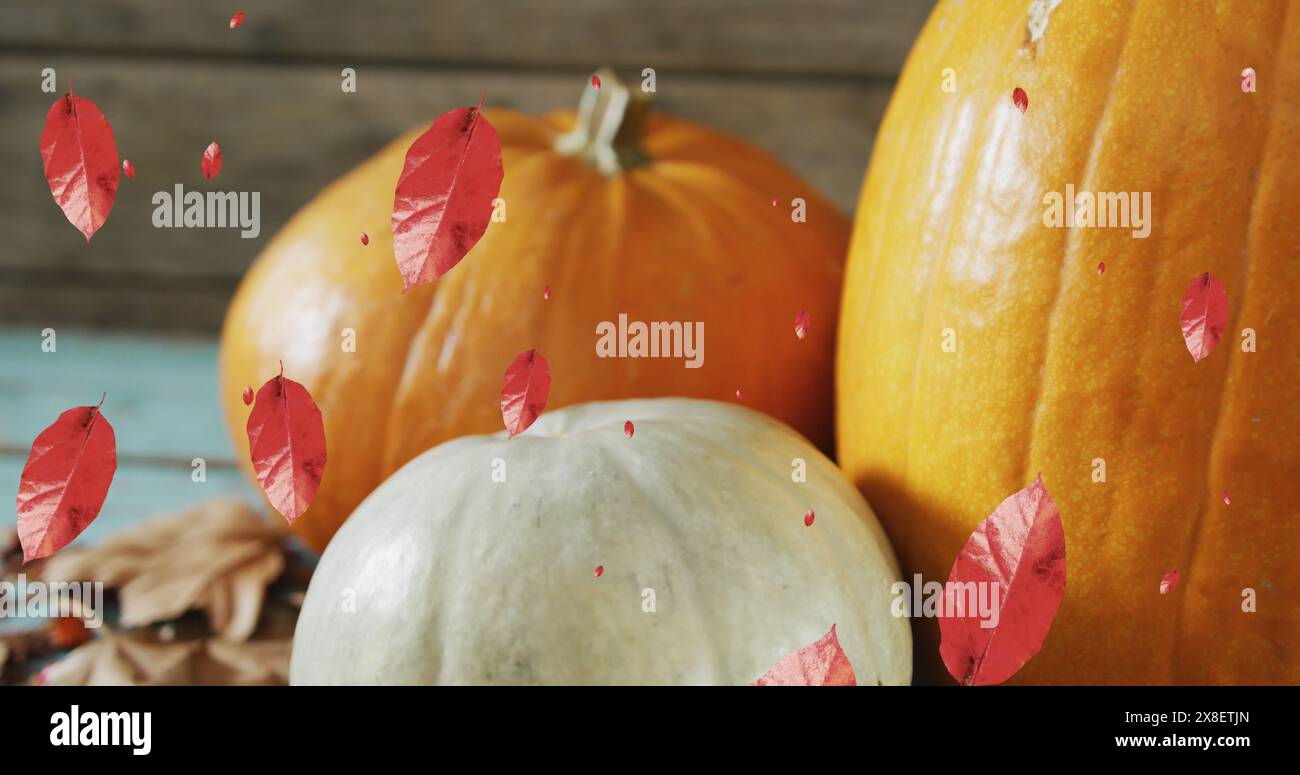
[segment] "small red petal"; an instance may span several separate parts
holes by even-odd
[[[1223,501],[1225,505],[1231,505],[1231,497],[1228,489],[1225,488],[1223,492]]]
[[[551,290],[549,286],[545,286],[543,290],[543,296],[544,300],[549,300],[551,294]]]
[[[815,515],[814,510],[809,509],[804,516],[804,522],[805,526],[811,526],[815,519]]]
[[[1028,104],[1028,98],[1026,93],[1021,87],[1016,87],[1013,92],[1013,102],[1017,108],[1023,113],[1027,110]]]
[[[219,174],[222,167],[223,159],[220,147],[214,140],[205,150],[201,158],[201,172],[204,178],[209,180],[215,177]]]
[[[1100,275],[1104,274],[1106,270],[1105,264],[1104,262],[1100,262],[1097,267],[1097,273]]]
[[[795,333],[798,339],[802,340],[807,336],[810,325],[810,319],[809,315],[806,311],[802,310],[796,315],[795,322]]]
[[[598,578],[602,576],[604,571],[603,565],[599,565],[601,566],[597,566],[594,572],[594,577]]]
[[[635,429],[633,424],[630,420],[625,422],[624,429],[625,434],[628,439],[632,438],[634,434]]]
[[[1180,575],[1177,570],[1170,570],[1163,577],[1160,584],[1160,594],[1164,595],[1174,590],[1178,584]]]
[[[361,245],[365,246],[369,244],[369,238],[367,233],[362,232],[360,236]]]
[[[232,15],[229,22],[229,28],[233,30],[242,25],[245,17],[245,12],[239,11]]]
[[[122,164],[122,169],[127,178],[132,179],[135,177],[136,173],[133,163],[128,159],[123,159]]]
[[[252,405],[254,398],[254,393],[251,386],[246,386],[243,391],[242,398],[245,405]]]
[[[593,74],[591,80],[592,85],[595,89],[599,90],[601,86],[601,82],[598,76]]]

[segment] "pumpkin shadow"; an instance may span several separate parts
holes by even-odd
[[[901,478],[884,471],[869,471],[852,478],[854,484],[864,496],[886,532],[898,560],[903,581],[912,586],[915,574],[920,574],[925,582],[946,582],[953,561],[969,536],[969,531],[943,528],[960,522],[943,516],[951,512],[950,508],[908,486]],[[940,633],[937,619],[913,615],[911,622],[913,641],[913,685],[956,685],[939,656]],[[949,557],[946,566],[934,558]]]

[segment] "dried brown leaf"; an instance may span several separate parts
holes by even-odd
[[[285,567],[282,546],[284,527],[263,519],[243,501],[228,499],[207,502],[173,516],[161,518],[115,535],[98,546],[84,550],[64,552],[50,559],[42,572],[45,580],[77,580],[100,581],[118,590],[121,627],[132,627],[175,619],[192,609],[204,610],[214,633],[231,640],[247,640],[253,632],[269,585]]]
[[[66,657],[43,670],[38,681],[47,685],[279,685],[287,683],[291,639],[287,638],[239,643],[217,639],[195,640],[169,643],[159,642],[141,634],[116,634],[104,629],[100,638],[73,651]]]

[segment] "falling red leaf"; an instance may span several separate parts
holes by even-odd
[[[798,339],[802,340],[807,336],[810,325],[810,319],[809,315],[805,310],[801,310],[796,316],[795,321],[795,333]]]
[[[134,179],[136,172],[133,163],[128,159],[122,159],[122,170],[128,179]]]
[[[597,90],[599,90],[601,86],[601,82],[598,76],[593,74],[591,77],[591,82],[593,87]]]
[[[743,395],[741,389],[735,389],[735,399],[738,401],[743,401]]]
[[[625,422],[624,429],[625,436],[630,439],[633,437],[635,431],[634,424],[630,420]]]
[[[326,463],[326,442],[321,412],[305,387],[299,383],[284,377],[282,372],[268,381],[257,391],[256,401],[247,421],[250,457],[258,481],[273,506],[290,524],[310,507],[320,486]]]
[[[856,679],[852,665],[840,646],[833,623],[828,633],[816,642],[784,657],[766,673],[752,684],[756,686],[856,686]]]
[[[941,656],[950,674],[963,685],[998,684],[1010,678],[1040,650],[1052,624],[1066,588],[1066,557],[1065,536],[1059,512],[1039,477],[1033,484],[1004,500],[994,512],[977,526],[952,565],[940,613]],[[981,612],[979,600],[987,601]]]
[[[1223,492],[1223,502],[1226,506],[1231,504],[1231,497],[1228,489],[1225,488]]]
[[[1105,262],[1100,262],[1097,267],[1097,273],[1100,275],[1104,274],[1106,270]]]
[[[543,296],[544,300],[549,300],[551,294],[551,290],[549,286],[545,286],[543,290]]]
[[[94,102],[74,94],[70,91],[50,106],[39,144],[44,166],[44,174],[54,199],[69,221],[89,240],[104,223],[114,204],[119,182],[120,161],[112,127]]]
[[[205,150],[201,159],[201,172],[204,178],[209,180],[216,177],[220,173],[223,161],[220,147],[214,140]]]
[[[105,499],[116,470],[116,448],[113,428],[100,410],[103,398],[98,406],[82,406],[67,410],[35,439],[21,476],[17,498],[18,532],[26,562],[51,555],[76,538],[97,516]]]
[[[251,386],[246,386],[243,391],[242,398],[245,405],[251,405],[254,400],[254,393]]]
[[[604,571],[603,565],[599,565],[601,566],[597,566],[594,572],[594,577],[598,578],[602,576]]]
[[[367,232],[362,232],[360,236],[360,241],[363,246],[368,246],[369,242],[369,238]]]
[[[488,226],[503,177],[500,140],[496,131],[482,115],[480,107],[454,109],[440,116],[409,148],[396,186],[392,219],[395,255],[404,283],[404,290],[436,280],[459,263],[481,238]]]
[[[814,523],[815,517],[814,510],[810,509],[804,514],[804,522],[805,526],[810,526]]]
[[[1226,291],[1220,280],[1207,272],[1192,280],[1183,296],[1181,317],[1182,331],[1186,346],[1194,361],[1198,362],[1209,355],[1220,340],[1226,328],[1228,315]]]
[[[241,26],[245,17],[245,12],[239,11],[232,15],[229,22],[229,28],[233,30]]]
[[[1014,105],[1022,114],[1027,110],[1028,104],[1028,99],[1027,94],[1021,87],[1016,87],[1013,91],[1012,97]]]
[[[546,359],[535,350],[529,350],[520,354],[506,370],[501,395],[501,410],[506,429],[512,438],[529,428],[544,409],[549,392],[551,377]]]
[[[1180,573],[1176,570],[1169,570],[1162,578],[1159,589],[1162,595],[1167,594],[1175,589],[1179,581]]]

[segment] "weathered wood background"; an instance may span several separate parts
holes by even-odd
[[[908,48],[931,8],[931,0],[372,0],[269,0],[253,4],[154,0],[40,0],[7,4],[0,25],[0,205],[0,320],[26,326],[128,328],[144,333],[215,332],[241,274],[273,233],[318,190],[403,131],[486,94],[492,105],[537,113],[573,104],[587,76],[602,63],[632,75],[653,66],[661,108],[742,135],[779,156],[847,210],[853,205],[878,123]],[[114,126],[120,153],[134,162],[139,175],[123,182],[110,220],[88,245],[54,205],[43,177],[37,140],[54,95],[40,91],[41,70],[55,67],[59,93],[69,86],[98,103]],[[200,153],[215,138],[226,156],[219,190],[261,191],[262,236],[244,241],[231,229],[153,229],[151,195],[179,183],[198,188]],[[358,71],[358,92],[342,94],[339,71],[348,66]],[[226,20],[241,7],[249,14],[241,29],[230,31]]]

